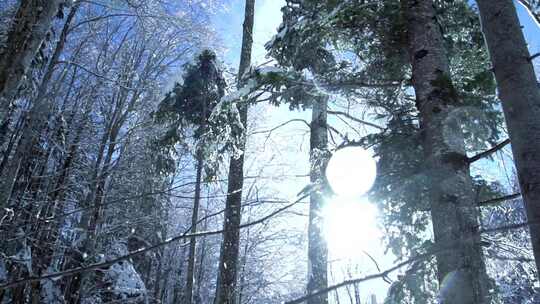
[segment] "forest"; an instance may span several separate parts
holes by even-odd
[[[540,304],[540,0],[0,0],[0,304],[99,304],[103,303],[176,304]]]

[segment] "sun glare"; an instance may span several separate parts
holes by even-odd
[[[333,191],[340,196],[353,197],[357,197],[366,193],[373,185],[376,175],[376,163],[371,154],[367,151],[360,147],[347,147],[338,150],[333,154],[329,161],[326,171],[326,176]]]
[[[334,197],[327,202],[323,210],[324,224],[324,234],[327,241],[330,255],[332,259],[352,259],[363,254],[363,250],[368,250],[380,246],[379,242],[381,235],[377,225],[378,210],[376,206],[366,200],[356,200],[338,197]]]

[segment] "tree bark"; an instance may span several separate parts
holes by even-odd
[[[195,272],[196,241],[195,237],[190,237],[187,273],[186,280],[186,284],[183,303],[191,304],[193,300],[194,272]],[[200,150],[197,154],[197,161],[195,191],[193,208],[192,215],[191,228],[190,233],[195,234],[197,231],[198,213],[200,202],[201,187],[203,162]]]
[[[53,20],[64,0],[22,0],[15,17],[15,21],[8,34],[8,38],[5,47],[0,55],[0,121],[4,122],[6,112],[15,97],[25,75],[52,25]]]
[[[412,82],[416,96],[416,105],[420,113],[420,125],[423,138],[422,146],[425,154],[426,172],[430,181],[429,188],[432,222],[436,245],[455,248],[451,251],[441,251],[436,255],[439,281],[441,286],[439,295],[445,304],[475,304],[490,303],[489,288],[489,279],[486,273],[480,241],[478,218],[478,211],[475,205],[472,181],[466,155],[463,135],[458,122],[450,120],[448,116],[462,105],[452,84],[449,67],[449,61],[445,50],[441,29],[436,20],[436,12],[432,0],[402,0],[408,33],[409,54],[412,66]]]
[[[510,138],[516,168],[528,220],[532,244],[537,270],[537,274],[540,273],[540,119],[540,90],[523,33],[519,21],[515,6],[512,0],[477,0],[479,8],[485,40],[489,50],[494,72]]]
[[[310,294],[327,287],[328,283],[327,272],[327,264],[328,254],[327,245],[323,235],[323,223],[322,210],[324,203],[324,196],[326,185],[324,171],[327,160],[328,129],[327,122],[327,110],[328,96],[315,97],[312,113],[312,117],[310,135],[310,159],[311,165],[310,180],[312,184],[322,186],[322,188],[311,192],[310,197],[310,203],[308,233],[308,275],[307,292]],[[308,304],[328,304],[328,294],[318,296],[312,297],[307,300]]]
[[[224,228],[222,250],[220,257],[219,270],[219,277],[215,304],[235,304],[237,300],[237,276],[239,255],[240,233],[238,227],[241,221],[241,214],[242,192],[244,177],[244,159],[246,143],[246,132],[242,136],[241,146],[242,154],[237,158],[231,156],[228,177],[228,185],[225,211]],[[253,40],[252,36],[254,20],[254,12],[255,0],[246,0],[245,5],[245,15],[243,27],[243,34],[242,45],[238,75],[238,88],[243,84],[242,77],[251,64],[251,55]],[[244,100],[245,103],[240,104],[238,108],[240,115],[240,120],[246,130],[247,128],[247,122],[248,108],[247,101]]]

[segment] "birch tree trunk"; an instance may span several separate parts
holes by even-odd
[[[312,117],[310,135],[310,159],[311,165],[310,180],[313,185],[323,185],[322,189],[312,191],[310,195],[310,203],[308,233],[308,277],[307,290],[308,294],[326,288],[328,283],[327,274],[327,262],[328,256],[327,249],[327,245],[323,235],[323,218],[321,213],[324,202],[325,184],[324,170],[327,159],[326,160],[328,138],[327,121],[327,104],[328,100],[327,96],[321,96],[315,99],[312,111]],[[328,294],[318,296],[307,299],[307,304],[324,304],[328,303]]]
[[[10,30],[6,44],[0,56],[0,121],[4,121],[8,110],[12,101],[15,97],[23,79],[41,45],[50,29],[54,18],[64,0],[22,0],[14,20],[13,26]]]
[[[242,192],[244,177],[244,160],[246,141],[244,132],[240,149],[244,152],[237,158],[231,156],[228,177],[228,184],[225,213],[222,251],[219,266],[219,277],[215,304],[236,304],[237,295],[237,275],[239,254],[240,234],[238,227],[241,221],[241,214]],[[245,15],[243,27],[243,34],[242,45],[238,75],[238,88],[242,85],[242,76],[249,67],[251,63],[251,55],[253,40],[252,36],[254,20],[254,12],[255,0],[246,0],[245,5]],[[244,127],[247,128],[247,122],[248,106],[246,102],[239,106],[240,119]]]
[[[186,284],[183,303],[191,304],[193,300],[194,272],[195,272],[196,241],[196,237],[190,237],[188,261],[187,269]],[[202,172],[203,162],[200,150],[197,154],[197,161],[195,191],[193,208],[192,215],[191,228],[190,233],[196,233],[197,231],[198,212],[200,203],[201,184],[202,178]]]
[[[426,173],[429,178],[429,188],[431,204],[431,213],[437,253],[438,280],[441,285],[440,296],[444,304],[475,304],[490,303],[489,288],[489,279],[486,273],[478,228],[478,211],[475,205],[469,164],[467,160],[463,135],[458,122],[451,119],[449,115],[462,105],[452,83],[449,68],[449,61],[445,51],[441,29],[436,20],[436,12],[432,0],[403,0],[402,2],[407,24],[409,51],[412,68],[412,81],[416,96],[416,105],[420,113],[420,125],[423,136],[423,146],[426,162]]]
[[[540,272],[540,112],[540,90],[515,7],[512,0],[478,0],[484,36],[489,50],[495,76],[497,81],[499,97],[500,97],[511,141],[511,145],[528,221],[531,223],[529,227],[531,239],[537,270],[537,276]]]

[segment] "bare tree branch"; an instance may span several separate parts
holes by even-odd
[[[332,291],[350,285],[356,284],[367,281],[380,278],[385,278],[391,273],[409,264],[422,260],[429,259],[437,252],[433,251],[433,252],[418,255],[402,262],[391,267],[384,271],[375,274],[369,275],[359,278],[354,279],[346,280],[338,284],[330,286],[324,289],[318,291],[290,301],[283,303],[286,304],[297,304],[302,303],[311,298],[314,297],[331,292]]]
[[[501,197],[495,198],[480,202],[477,204],[479,207],[483,207],[496,205],[502,202],[503,202],[515,199],[521,197],[521,193],[513,193],[515,194],[506,195]]]
[[[510,139],[507,139],[502,142],[489,149],[474,156],[468,159],[468,163],[472,163],[481,159],[487,157],[503,148],[510,143]]]

